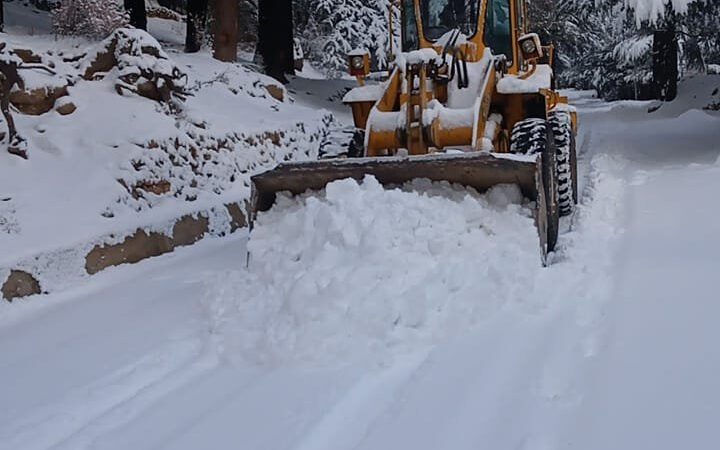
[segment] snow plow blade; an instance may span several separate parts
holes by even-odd
[[[331,182],[348,178],[360,181],[367,175],[372,175],[385,187],[395,187],[416,179],[427,179],[437,182],[443,181],[472,188],[481,193],[498,184],[516,184],[525,197],[535,202],[535,221],[544,258],[547,253],[547,210],[540,158],[528,158],[475,153],[462,154],[439,154],[420,156],[335,159],[305,162],[283,163],[271,170],[252,177],[252,194],[249,215],[251,228],[258,212],[267,211],[274,205],[277,193],[286,192],[297,195],[310,191],[322,190]]]

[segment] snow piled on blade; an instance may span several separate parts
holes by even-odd
[[[213,329],[220,339],[225,356],[270,365],[296,361],[328,362],[359,358],[390,358],[398,352],[413,351],[438,342],[474,325],[509,303],[520,301],[533,287],[540,263],[540,249],[531,211],[516,186],[497,186],[484,195],[448,184],[417,180],[401,189],[387,190],[370,176],[362,184],[350,179],[330,183],[324,192],[292,198],[282,195],[273,209],[259,216],[248,246],[251,256],[249,271],[230,272],[216,279],[206,298]]]

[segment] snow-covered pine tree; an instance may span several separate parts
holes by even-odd
[[[596,89],[601,96],[607,99],[647,99],[655,96],[652,87],[653,73],[652,54],[654,38],[653,33],[658,26],[659,18],[655,22],[645,19],[638,22],[638,12],[623,0],[602,0],[597,3],[583,0],[532,0],[530,11],[532,21],[537,25],[542,36],[556,45],[558,58],[556,69],[561,85],[587,89]]]
[[[328,74],[333,76],[346,71],[347,65],[346,54],[352,50],[362,48],[369,50],[373,58],[374,65],[379,68],[385,68],[390,60],[388,19],[390,0],[294,0],[294,9],[296,34],[303,48],[306,59]]]
[[[697,2],[690,5],[686,14],[680,17],[678,31],[680,35],[683,61],[686,69],[695,72],[707,72],[710,65],[720,65],[720,2],[713,1]]]
[[[239,40],[245,51],[251,51],[257,42],[258,32],[258,0],[240,0],[240,10],[239,25],[240,33]]]
[[[64,0],[57,9],[53,10],[53,26],[56,33],[60,35],[83,36],[98,39],[104,38],[116,29],[126,26],[129,22],[129,18],[121,3],[114,0]]]

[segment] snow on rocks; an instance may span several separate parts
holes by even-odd
[[[309,360],[327,362],[346,357],[390,356],[394,351],[409,351],[442,339],[478,322],[508,302],[521,301],[523,291],[531,290],[540,262],[538,239],[531,212],[516,186],[498,186],[483,195],[443,183],[416,180],[402,189],[386,190],[370,176],[361,183],[349,179],[331,183],[322,193],[291,198],[281,196],[273,210],[259,215],[248,244],[250,255],[249,270],[222,274],[208,293],[207,306],[215,330],[222,338],[221,345],[229,358],[247,359],[264,364]]]
[[[79,69],[85,79],[90,80],[116,69],[116,75],[117,79],[115,87],[118,93],[132,92],[152,100],[168,102],[175,96],[184,97],[188,77],[181,68],[174,63],[162,49],[159,43],[147,32],[137,29],[123,28],[114,32],[80,62]]]

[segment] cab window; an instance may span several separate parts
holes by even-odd
[[[402,21],[402,47],[403,51],[407,52],[419,49],[419,35],[417,27],[417,20],[413,0],[403,0]]]
[[[510,0],[488,0],[485,24],[484,42],[492,51],[494,55],[504,54],[510,63],[513,60],[512,30]]]
[[[425,38],[431,41],[435,41],[451,31],[458,29],[464,34],[469,37],[475,35],[477,29],[479,12],[480,0],[421,0],[420,4],[421,16]]]

